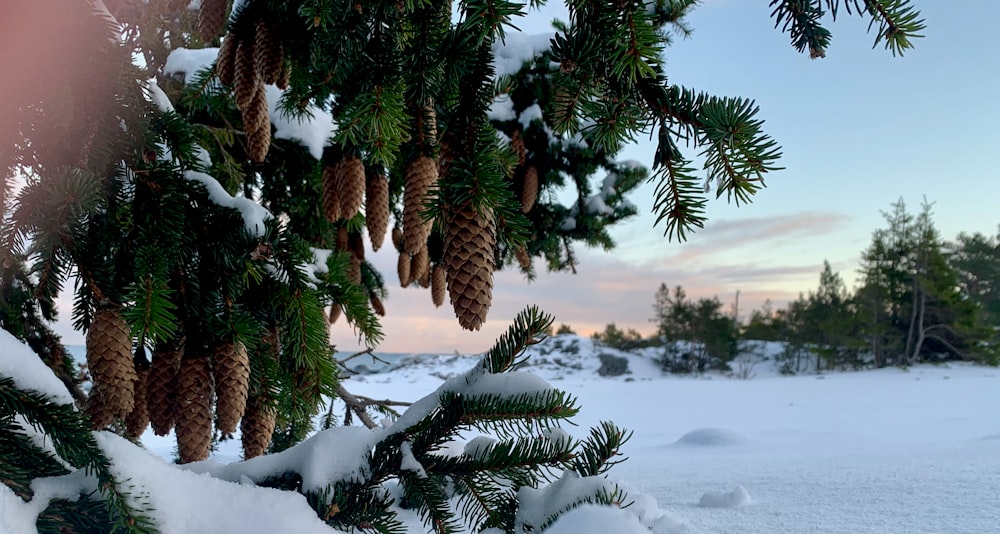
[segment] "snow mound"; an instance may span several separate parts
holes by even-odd
[[[698,506],[704,508],[735,508],[744,506],[751,503],[751,498],[748,492],[742,486],[738,486],[731,491],[727,492],[717,492],[713,491],[707,492],[701,496]]]
[[[698,447],[723,447],[739,445],[745,443],[745,438],[733,431],[721,428],[708,427],[693,430],[685,434],[675,442],[675,445]]]
[[[584,504],[573,509],[560,516],[545,532],[549,534],[588,534],[609,533],[613,532],[619,534],[647,534],[651,531],[642,524],[636,516],[622,509],[608,506],[589,504]]]
[[[30,348],[5,330],[0,329],[0,377],[10,377],[18,387],[28,390],[33,390],[51,397],[56,402],[62,404],[73,404],[73,398],[63,384]]]

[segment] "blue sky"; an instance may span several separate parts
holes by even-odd
[[[901,197],[916,211],[924,197],[933,202],[939,231],[949,240],[962,230],[995,233],[1000,220],[1000,174],[993,161],[1000,138],[1000,106],[994,102],[1000,91],[1000,57],[992,37],[1000,12],[997,0],[915,0],[929,26],[913,50],[896,59],[881,47],[874,49],[864,19],[842,15],[829,27],[835,36],[825,59],[812,60],[791,48],[788,37],[775,29],[765,0],[706,0],[688,19],[695,32],[689,40],[677,40],[666,52],[670,81],[716,94],[751,97],[759,104],[766,131],[782,145],[784,170],[773,175],[751,205],[736,208],[721,200],[710,203],[708,225],[683,244],[666,241],[650,216],[652,184],[633,197],[642,214],[613,232],[620,245],[612,254],[581,249],[579,274],[544,274],[529,285],[514,271],[497,274],[493,308],[482,332],[462,332],[449,306],[433,309],[427,290],[391,288],[382,350],[404,352],[431,351],[485,351],[524,305],[537,304],[584,335],[611,322],[649,334],[652,297],[661,282],[683,285],[692,297],[717,295],[729,306],[738,289],[743,313],[769,298],[779,305],[816,286],[824,258],[852,284],[859,254],[869,244],[871,232],[882,225],[881,211]],[[555,4],[519,25],[527,32],[546,32],[546,22],[560,12]],[[651,164],[653,146],[639,142],[621,156]],[[347,351],[356,345],[352,332],[341,323],[334,330],[334,342]],[[375,263],[393,274],[395,256],[375,254]]]

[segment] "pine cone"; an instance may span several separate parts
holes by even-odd
[[[135,358],[135,366],[137,375],[137,379],[134,390],[134,405],[132,410],[125,419],[126,433],[127,438],[134,441],[139,439],[149,425],[150,421],[149,413],[147,405],[147,387],[150,370],[150,365],[143,355],[142,359]]]
[[[348,233],[348,248],[353,256],[359,260],[364,261],[365,257],[365,249],[363,235],[359,232]]]
[[[227,6],[227,0],[202,0],[199,12],[198,25],[198,32],[203,42],[208,43],[221,34],[226,22],[227,16],[226,10]]]
[[[283,45],[272,25],[264,21],[258,21],[256,29],[256,41],[255,45],[256,59],[256,69],[264,84],[275,84],[281,76],[283,57]]]
[[[382,317],[386,316],[386,310],[384,304],[380,298],[376,295],[371,295],[370,300],[371,305],[374,312],[378,315]]]
[[[337,193],[337,174],[333,166],[324,166],[322,174],[322,199],[324,212],[329,222],[335,222],[340,219],[340,205]]]
[[[247,109],[243,113],[244,127],[247,137],[247,151],[249,159],[257,164],[263,162],[268,152],[271,140],[271,127],[265,90],[263,85],[258,85],[257,90]]]
[[[515,250],[514,254],[518,262],[522,269],[527,270],[531,268],[532,264],[532,259],[525,247],[519,247]]]
[[[211,367],[207,357],[186,357],[181,363],[178,375],[175,411],[175,428],[180,464],[208,459],[213,435],[212,424],[212,379]]]
[[[398,226],[394,226],[391,232],[391,239],[393,244],[397,251],[403,252],[403,235],[402,231]]]
[[[147,404],[151,425],[155,434],[161,436],[168,434],[174,426],[174,408],[176,392],[176,379],[182,355],[181,351],[175,348],[157,347],[153,352],[150,372],[147,382]]]
[[[256,66],[255,45],[254,41],[247,39],[236,44],[233,86],[234,97],[238,108],[245,114],[260,87],[260,79]]]
[[[288,63],[283,61],[281,65],[281,69],[279,73],[279,76],[275,83],[278,88],[283,91],[289,87],[290,81],[290,74],[291,72]]]
[[[446,228],[445,244],[443,260],[447,270],[447,284],[451,302],[461,326],[468,330],[478,330],[484,322],[492,300],[493,272],[495,267],[494,248],[496,246],[495,223],[492,213],[477,214],[471,206],[465,205],[452,213]]]
[[[232,86],[234,82],[237,45],[235,38],[230,34],[222,42],[216,62],[215,67],[215,72],[219,79],[220,83],[227,86]]]
[[[444,303],[444,299],[446,292],[446,270],[442,264],[435,264],[432,270],[431,279],[431,288],[432,300],[436,308],[439,307]]]
[[[430,261],[427,247],[425,245],[418,253],[412,257],[411,264],[411,279],[420,283],[421,287],[428,287],[429,283],[430,267]],[[426,279],[427,284],[423,283]]]
[[[214,378],[216,398],[216,424],[219,431],[228,434],[234,433],[246,407],[250,374],[249,359],[246,347],[240,342],[221,344],[214,352],[212,367]]]
[[[404,288],[409,285],[411,278],[411,258],[409,254],[405,252],[400,252],[397,264],[397,272],[401,286]]]
[[[539,178],[537,169],[534,165],[530,165],[525,168],[521,194],[521,211],[526,214],[534,207],[539,191]]]
[[[362,283],[361,260],[354,256],[351,256],[348,266],[347,277],[352,283],[359,285]]]
[[[339,318],[342,312],[341,306],[338,304],[332,304],[329,315],[329,323],[334,325]]]
[[[94,384],[87,408],[95,429],[103,428],[116,419],[126,417],[134,408],[135,383],[137,379],[131,348],[131,338],[128,326],[117,309],[105,309],[95,314],[86,338],[87,362]]]
[[[365,212],[366,224],[373,251],[378,251],[382,246],[388,226],[390,212],[389,201],[389,184],[385,176],[377,173],[371,173],[367,176],[366,187]]]
[[[337,234],[335,238],[335,246],[337,251],[348,251],[350,238],[349,237],[349,232],[346,225],[343,225],[338,228]]]
[[[337,167],[338,175],[338,195],[340,203],[340,211],[342,218],[351,219],[359,212],[364,200],[364,196],[366,185],[365,171],[364,166],[360,158],[356,156],[345,156]]]
[[[426,247],[426,243],[431,227],[430,221],[423,221],[421,214],[430,195],[430,191],[437,181],[438,177],[437,168],[433,160],[426,156],[418,156],[409,162],[406,169],[406,180],[404,194],[403,221],[403,238],[404,250],[411,254],[417,254],[421,248]]]
[[[258,395],[248,399],[245,413],[241,422],[241,437],[244,453],[244,461],[264,454],[269,446],[274,431],[276,420],[276,410],[272,407],[267,406],[264,399]]]
[[[520,130],[515,130],[511,137],[511,146],[517,156],[519,166],[523,166],[527,158],[527,150],[522,136]]]

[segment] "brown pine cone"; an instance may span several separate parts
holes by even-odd
[[[353,284],[360,285],[362,282],[361,260],[354,256],[351,256],[348,266],[347,277]]]
[[[356,156],[345,156],[337,167],[338,173],[338,195],[340,203],[340,214],[345,219],[351,219],[359,212],[364,200],[364,196],[366,185],[365,170],[362,160]]]
[[[241,422],[241,437],[244,453],[244,461],[264,454],[270,444],[276,421],[276,411],[274,407],[268,406],[262,396],[255,396],[248,399],[245,413]]]
[[[245,114],[259,89],[260,83],[260,78],[256,68],[255,44],[253,40],[246,39],[236,44],[236,49],[234,65],[233,91],[237,107]]]
[[[393,244],[397,251],[403,252],[403,235],[402,231],[398,226],[394,226],[391,232],[391,239]]]
[[[137,376],[134,389],[134,405],[132,410],[125,419],[126,433],[127,438],[134,441],[139,439],[149,425],[150,421],[149,413],[147,405],[147,386],[150,369],[150,364],[144,357],[135,359],[135,365]]]
[[[176,403],[174,408],[175,418],[175,429],[180,463],[186,463],[208,459],[213,435],[212,398],[212,374],[209,359],[205,357],[186,357],[182,360],[178,374]]]
[[[409,254],[405,252],[400,252],[397,264],[397,272],[401,286],[404,288],[408,286],[411,280],[411,258]]]
[[[283,61],[281,65],[281,69],[279,73],[279,76],[275,83],[278,88],[283,91],[289,87],[290,81],[290,76],[291,72],[288,63]]]
[[[198,25],[198,33],[204,43],[208,43],[221,34],[225,26],[227,18],[227,0],[202,0],[199,12]]]
[[[386,310],[384,304],[380,298],[376,295],[371,295],[370,300],[371,305],[374,312],[378,315],[382,317],[386,316]]]
[[[446,228],[445,243],[443,261],[446,267],[448,292],[457,317],[461,326],[468,330],[478,330],[485,320],[492,301],[493,272],[495,267],[494,250],[496,245],[495,228],[495,220],[490,212],[480,215],[468,204],[452,212]]]
[[[269,149],[271,140],[271,127],[265,90],[263,85],[258,85],[254,97],[249,106],[243,113],[244,126],[247,137],[247,154],[250,160],[256,163],[263,162]]]
[[[519,247],[515,250],[514,254],[518,262],[522,269],[527,270],[531,268],[532,264],[532,259],[525,247]]]
[[[525,169],[520,200],[521,200],[521,211],[526,214],[534,207],[539,191],[539,178],[537,168],[532,165],[528,165]]]
[[[322,200],[324,213],[329,222],[335,222],[340,219],[340,205],[337,193],[337,174],[334,166],[324,166],[322,174]]]
[[[389,201],[389,184],[385,176],[377,173],[371,173],[367,176],[366,187],[365,212],[366,225],[373,251],[378,251],[382,246],[388,226],[390,212]]]
[[[436,307],[440,307],[444,302],[446,291],[446,270],[442,264],[435,264],[432,270],[430,284],[431,288],[432,300],[435,306]]]
[[[128,326],[117,309],[113,308],[98,311],[95,315],[86,336],[87,363],[94,383],[88,402],[87,410],[96,429],[105,427],[115,419],[126,417],[134,408],[135,383],[138,379],[133,361],[130,331]]]
[[[272,25],[264,21],[258,21],[256,29],[256,41],[255,45],[256,59],[256,68],[264,84],[275,84],[281,76],[283,57],[283,45]]]
[[[515,130],[511,137],[511,146],[517,156],[519,166],[523,166],[527,158],[527,150],[522,136],[520,130]]]
[[[240,342],[222,344],[215,349],[212,364],[214,378],[216,398],[216,425],[219,431],[228,434],[235,432],[239,421],[245,411],[249,385],[250,372],[249,359],[246,347]]]
[[[334,325],[339,318],[342,312],[341,305],[337,304],[332,304],[329,315],[329,323]]]
[[[230,34],[223,41],[218,54],[215,66],[215,72],[219,79],[220,83],[227,86],[232,86],[234,82],[237,45],[235,38]]]
[[[427,247],[425,245],[418,253],[412,257],[411,264],[411,277],[413,281],[419,282],[422,287],[428,287],[429,283],[430,267],[430,261]],[[427,284],[423,283],[426,279]]]
[[[431,191],[438,179],[437,167],[433,160],[426,156],[418,156],[409,162],[406,168],[406,180],[404,192],[403,223],[403,240],[404,250],[410,254],[417,254],[421,248],[425,247],[431,227],[431,222],[422,220],[422,213],[424,209],[424,204],[429,200]]]
[[[150,372],[147,382],[147,396],[146,403],[149,411],[150,423],[156,435],[163,436],[169,433],[174,427],[174,415],[173,408],[175,403],[176,389],[176,378],[181,360],[182,352],[176,347],[158,346],[153,352]]]
[[[348,251],[350,238],[349,237],[349,232],[346,225],[343,225],[338,228],[336,237],[335,238],[335,246],[337,251]]]
[[[365,249],[363,237],[360,232],[353,232],[348,234],[348,249],[355,258],[362,261],[365,259]]]

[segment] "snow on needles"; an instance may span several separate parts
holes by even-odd
[[[244,197],[230,195],[215,178],[207,174],[196,171],[184,171],[185,179],[203,184],[207,191],[210,200],[218,205],[235,209],[239,211],[249,232],[253,235],[259,237],[263,236],[265,231],[265,220],[273,218],[270,212],[260,205],[252,200]]]
[[[314,158],[321,159],[323,150],[334,131],[334,121],[330,113],[314,105],[308,105],[301,116],[288,116],[277,107],[283,92],[274,85],[267,85],[266,90],[270,119],[275,127],[274,138],[297,141],[306,147]],[[190,83],[198,72],[212,66],[218,54],[219,48],[188,49],[179,48],[172,51],[168,56],[163,69],[164,73],[169,76],[182,76],[185,84]]]
[[[495,43],[493,47],[494,59],[494,65],[497,77],[515,75],[525,63],[551,49],[551,40],[554,35],[553,33],[535,34],[527,34],[519,32],[507,32],[502,42]]]
[[[12,378],[17,387],[27,390],[33,390],[51,397],[56,402],[62,404],[73,404],[73,398],[63,384],[55,375],[28,346],[22,343],[7,331],[0,329],[0,376]]]

